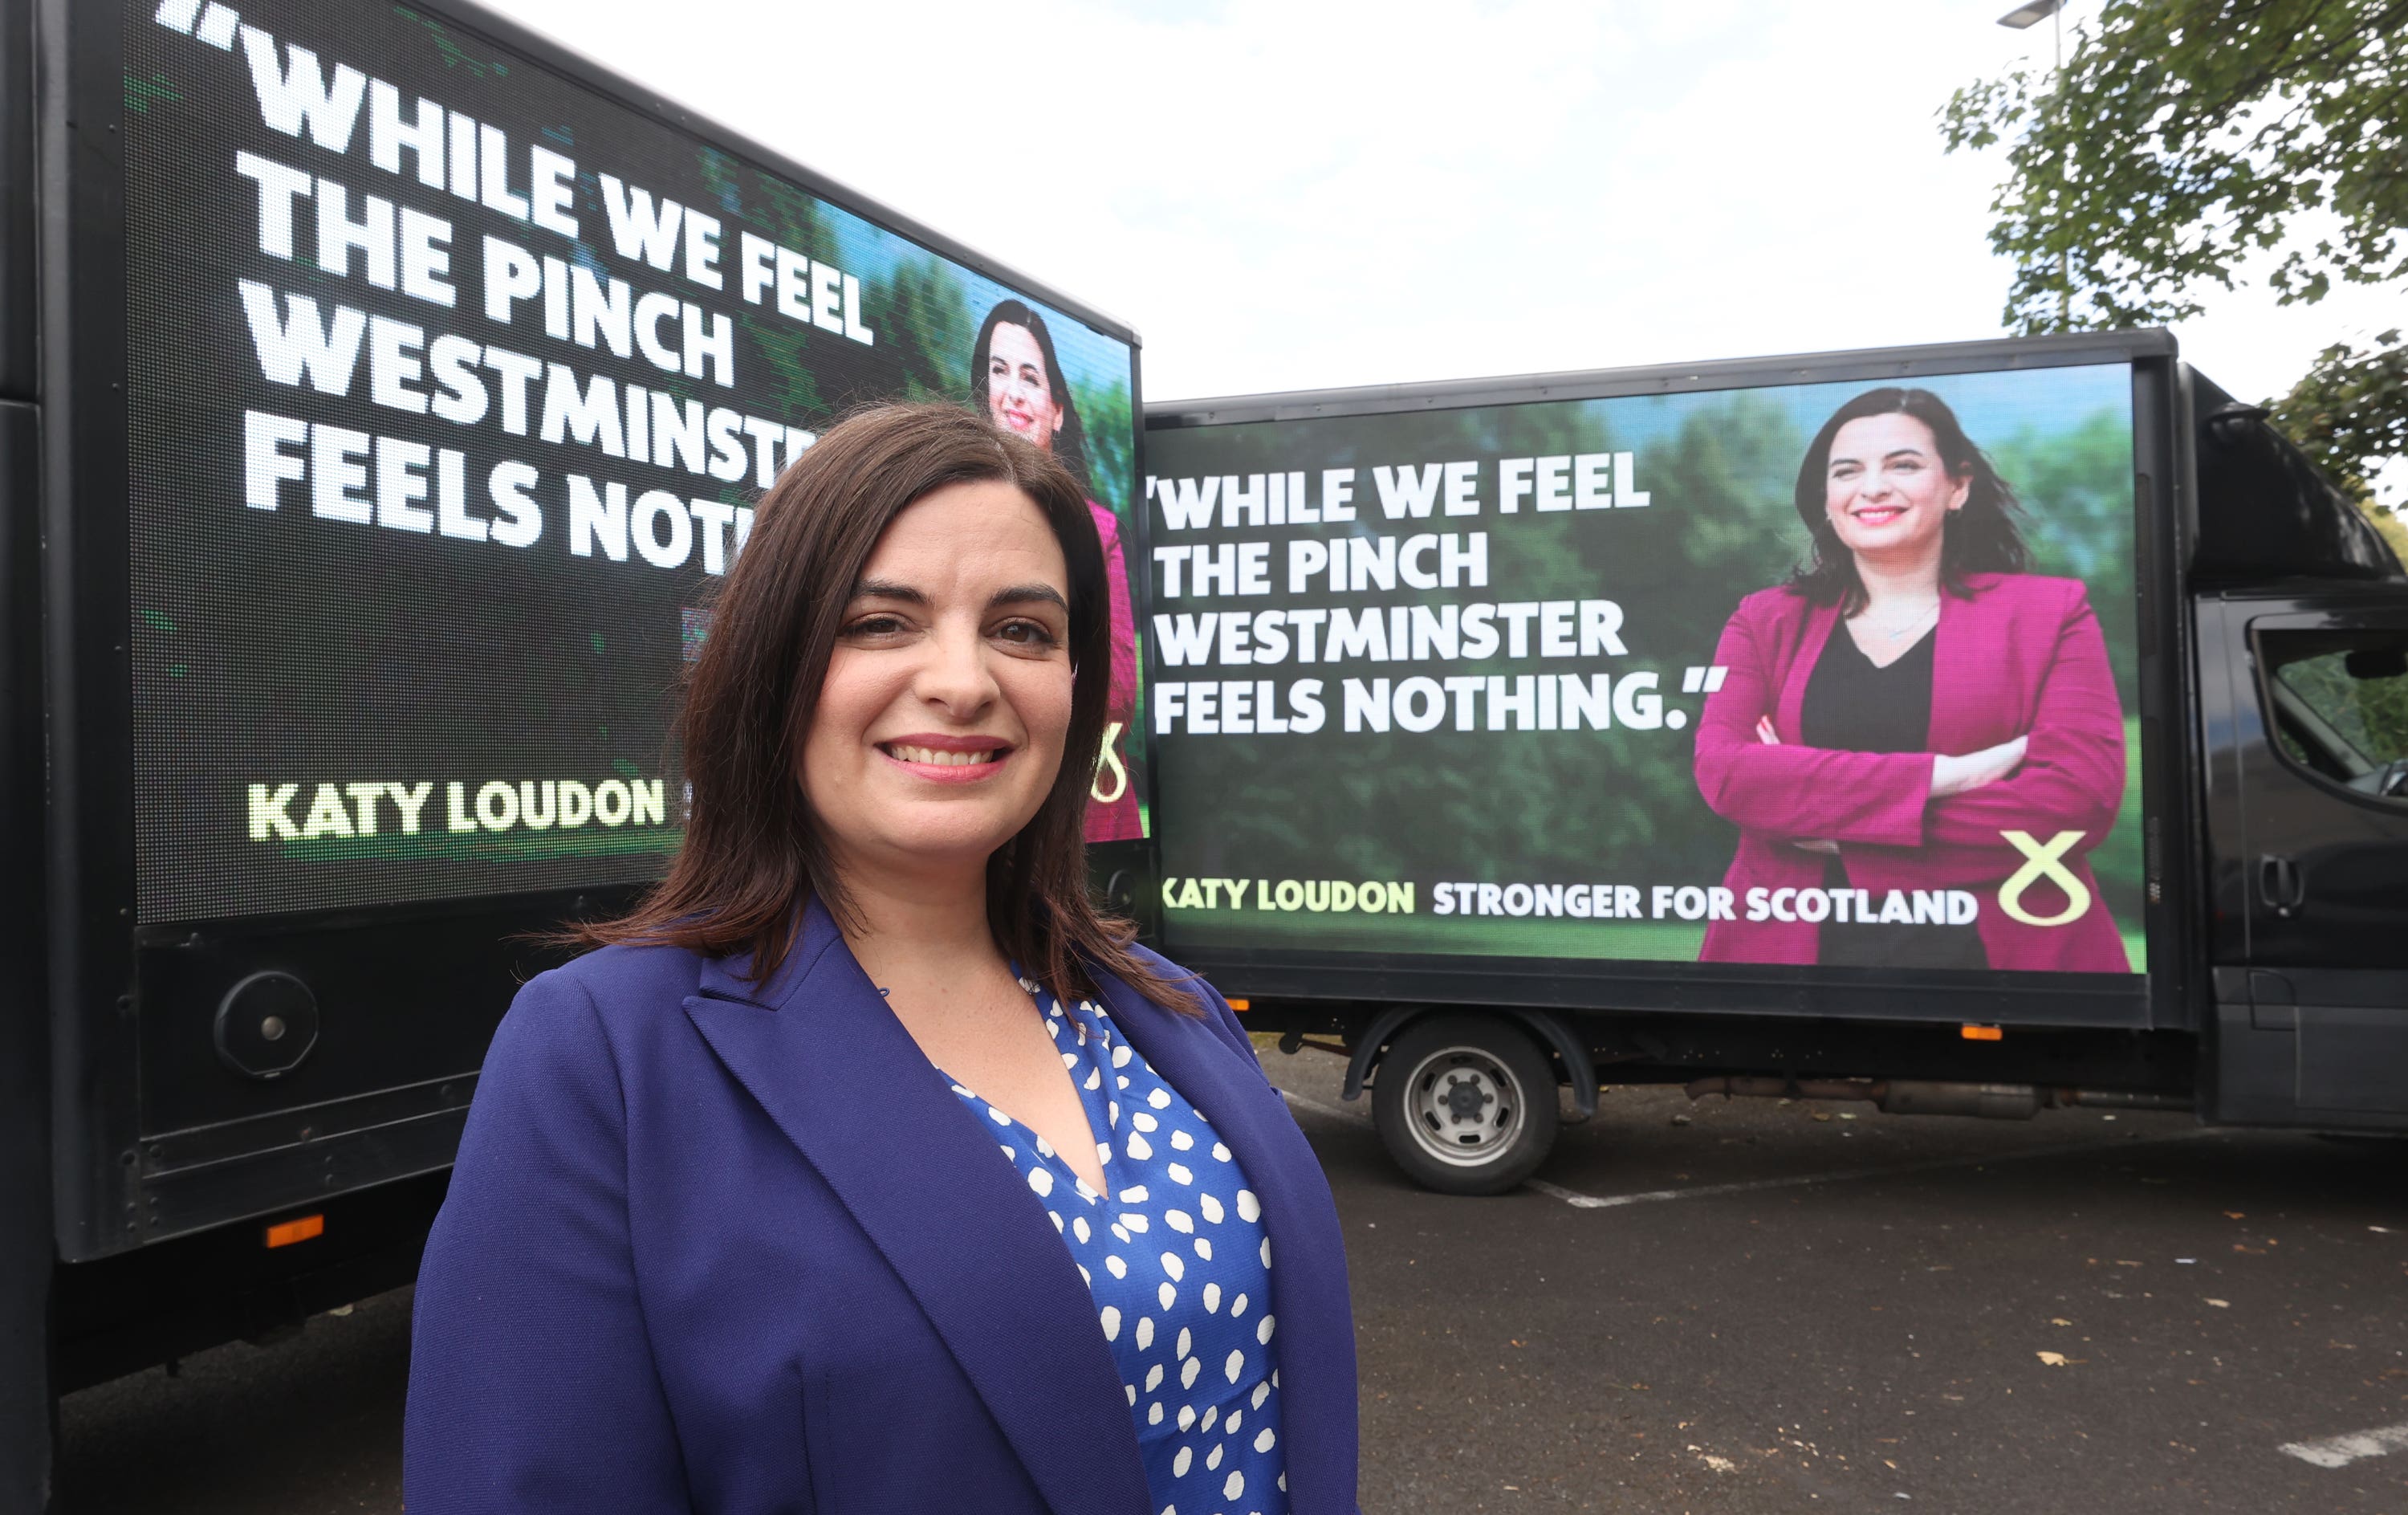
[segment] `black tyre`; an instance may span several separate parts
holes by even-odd
[[[1376,1068],[1371,1093],[1375,1124],[1391,1157],[1415,1181],[1440,1193],[1488,1196],[1513,1189],[1532,1174],[1550,1152],[1557,1132],[1556,1080],[1545,1055],[1519,1027],[1507,1019],[1472,1015],[1439,1015],[1413,1022],[1394,1040]]]

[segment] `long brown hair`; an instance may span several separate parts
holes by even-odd
[[[1111,972],[1159,1004],[1195,1011],[1191,997],[1133,954],[1133,925],[1100,914],[1087,890],[1082,830],[1091,755],[1100,750],[1110,671],[1110,628],[1103,550],[1080,484],[1059,461],[961,408],[934,404],[886,404],[860,411],[829,430],[780,477],[760,503],[749,541],[721,586],[701,652],[688,671],[677,729],[692,792],[685,838],[666,879],[627,916],[573,928],[580,944],[674,945],[718,957],[749,950],[752,981],[767,982],[791,953],[800,903],[815,896],[842,927],[858,922],[796,768],[855,584],[885,527],[910,504],[949,484],[993,481],[1016,487],[1039,506],[1068,564],[1072,708],[1063,763],[1036,815],[987,861],[987,917],[998,947],[1059,994],[1094,994],[1093,968]]]
[[[1844,617],[1864,610],[1868,598],[1852,552],[1842,542],[1828,515],[1828,468],[1837,434],[1850,420],[1896,413],[1917,419],[1932,433],[1942,464],[1953,479],[1970,481],[1965,506],[1944,518],[1941,570],[1944,586],[1960,598],[1971,598],[1969,576],[1975,573],[2022,573],[2029,570],[2030,555],[2019,529],[2020,502],[1985,452],[1970,439],[1951,409],[1933,392],[1919,388],[1886,386],[1864,392],[1843,404],[1823,425],[1801,461],[1794,493],[1795,509],[1811,536],[1811,560],[1794,572],[1788,585],[1815,604],[1840,603]]]

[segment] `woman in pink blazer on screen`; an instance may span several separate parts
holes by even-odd
[[[1021,300],[1006,298],[991,309],[982,322],[971,360],[972,393],[991,421],[1065,462],[1082,484],[1088,483],[1083,427],[1051,334],[1040,314]],[[1145,835],[1132,761],[1139,743],[1133,731],[1137,682],[1135,629],[1125,551],[1115,512],[1090,498],[1086,502],[1104,547],[1111,632],[1111,669],[1107,709],[1107,749],[1098,764],[1087,811],[1085,839],[1091,843],[1141,838]]]
[[[1795,503],[1813,538],[1813,559],[1787,583],[1742,600],[1715,652],[1725,681],[1707,700],[1697,739],[1696,777],[1709,806],[1742,830],[1726,879],[1737,917],[1709,924],[1701,961],[2124,973],[2130,965],[2086,858],[2114,824],[2126,779],[2123,715],[2099,624],[2080,581],[2029,574],[2013,493],[1939,397],[1922,389],[1883,387],[1850,399],[1820,429],[1799,468]],[[1842,921],[1829,894],[1801,913],[1787,891],[1844,890],[1851,916],[1900,891],[1965,890],[1978,901],[1972,922]],[[2002,902],[2003,885],[2034,859],[2027,847],[2056,855],[2041,875]],[[1784,907],[1750,920],[1749,902],[1778,900]]]

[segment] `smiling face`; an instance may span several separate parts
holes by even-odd
[[[987,402],[992,421],[1050,453],[1056,438],[1068,414],[1050,382],[1042,348],[1029,328],[1007,322],[996,325],[990,335],[986,379]]]
[[[947,485],[909,506],[887,527],[866,563],[846,611],[799,760],[799,779],[841,876],[877,868],[902,874],[980,866],[1035,816],[1059,772],[1071,715],[1073,677],[1068,649],[1068,574],[1064,552],[1037,502],[1010,483],[978,482]]]
[[[1826,512],[1842,543],[1859,558],[1918,559],[1927,555],[1938,559],[1946,515],[1965,506],[1971,477],[1953,477],[1940,454],[1932,429],[1922,421],[1900,412],[1851,419],[1834,436],[1826,470]]]

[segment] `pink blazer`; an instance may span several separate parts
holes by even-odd
[[[1087,502],[1103,545],[1111,631],[1111,653],[1108,719],[1121,724],[1123,729],[1113,746],[1122,765],[1118,780],[1107,770],[1097,773],[1096,782],[1107,790],[1120,790],[1113,801],[1090,801],[1085,817],[1084,840],[1095,842],[1142,838],[1143,829],[1134,764],[1141,735],[1134,731],[1137,682],[1135,630],[1126,562],[1116,517],[1111,511],[1092,499]]]
[[[1741,829],[1741,842],[1725,879],[1743,917],[1748,889],[1820,887],[1826,858],[1787,844],[1795,838],[1837,841],[1853,886],[1871,891],[1966,888],[1979,899],[1978,931],[1993,968],[2125,973],[2130,964],[2086,858],[2115,821],[2126,780],[2124,720],[2099,625],[2079,580],[1990,572],[1969,577],[1970,598],[1944,594],[1936,629],[1931,751],[1959,756],[2024,735],[2029,739],[2024,763],[2008,778],[1957,796],[1931,799],[1932,755],[1860,753],[1800,745],[1800,708],[1808,678],[1839,622],[1838,606],[1816,606],[1784,586],[1749,595],[1727,622],[1713,660],[1727,671],[1721,688],[1707,699],[1696,742],[1696,779],[1710,807]],[[2011,917],[1999,904],[2000,886],[2028,860],[2001,833],[2012,829],[2043,844],[2066,830],[2084,833],[2060,860],[2090,893],[2091,906],[2063,926],[2036,927]],[[1816,924],[1741,918],[1710,923],[1699,960],[1811,965],[1817,957]],[[2044,876],[2019,896],[2023,913],[2045,919],[2064,912],[2071,896]],[[1769,714],[1782,745],[1762,743],[1755,728]]]

